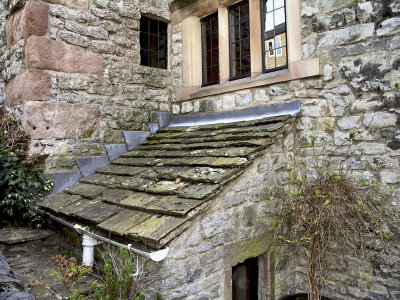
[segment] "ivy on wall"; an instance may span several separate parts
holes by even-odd
[[[9,225],[24,224],[31,221],[37,221],[39,218],[34,209],[35,203],[43,198],[46,192],[50,190],[52,186],[51,180],[43,175],[43,171],[40,168],[40,163],[48,156],[44,155],[40,155],[28,156],[28,150],[30,138],[19,122],[15,120],[12,116],[8,116],[4,110],[0,110],[0,208],[0,226]]]

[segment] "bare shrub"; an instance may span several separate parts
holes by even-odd
[[[311,160],[304,159],[295,166],[296,171],[290,174],[286,185],[278,186],[269,200],[276,201],[279,219],[276,238],[291,251],[297,251],[301,255],[306,255],[307,261],[307,276],[309,287],[309,299],[314,300],[320,299],[320,287],[335,283],[329,279],[329,272],[336,267],[333,263],[333,258],[338,256],[343,248],[351,250],[355,257],[362,259],[367,259],[373,250],[388,251],[395,237],[399,237],[399,218],[397,213],[390,210],[390,200],[394,191],[389,187],[385,190],[379,183],[370,181],[365,178],[356,178],[348,165],[361,160],[364,154],[363,149],[347,150],[344,144],[334,148],[327,139],[314,136],[305,146],[312,154]],[[353,132],[346,141],[351,142],[354,137]]]

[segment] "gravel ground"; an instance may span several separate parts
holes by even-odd
[[[14,282],[9,282],[14,289],[25,290],[25,292],[32,294],[35,298],[26,296],[19,298],[2,298],[1,294],[2,284],[6,275],[7,267],[1,268],[5,260],[0,258],[0,277],[0,295],[0,300],[7,299],[36,299],[40,300],[59,299],[68,299],[69,293],[59,278],[50,272],[52,269],[56,269],[55,265],[51,263],[51,258],[59,254],[66,255],[73,253],[73,249],[64,247],[59,238],[53,231],[45,230],[7,229],[9,230],[0,230],[0,249],[6,258],[11,271],[15,277]],[[80,281],[80,292],[87,293],[90,289],[93,278],[89,277],[83,277]]]

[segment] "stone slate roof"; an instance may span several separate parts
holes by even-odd
[[[185,127],[169,127],[159,130],[143,144],[137,148],[124,154],[109,165],[84,178],[75,186],[40,203],[41,208],[55,215],[93,226],[97,229],[128,239],[141,242],[155,248],[161,248],[188,227],[192,218],[206,209],[210,200],[220,193],[226,184],[239,176],[255,157],[261,154],[264,149],[273,144],[277,136],[285,131],[293,117],[288,115],[249,121]]]

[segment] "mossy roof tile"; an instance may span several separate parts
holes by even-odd
[[[197,200],[179,198],[175,196],[162,196],[151,202],[147,208],[148,211],[154,212],[159,214],[175,216],[184,216],[190,211],[203,203]]]
[[[199,167],[193,167],[179,174],[179,177],[187,181],[199,182],[212,183],[225,183],[225,181],[229,180],[234,177],[240,175],[241,170],[238,168],[225,169],[223,168]]]
[[[184,182],[180,182],[179,180],[175,181],[160,181],[149,186],[144,190],[149,193],[160,194],[164,195],[165,194],[172,195],[178,193],[190,184]]]
[[[127,232],[134,226],[143,222],[147,219],[151,217],[153,214],[145,212],[129,209],[123,209],[122,211],[108,219],[99,224],[98,227],[102,229],[107,232],[110,232],[122,236]]]
[[[131,167],[124,165],[115,165],[113,164],[106,167],[100,169],[95,172],[100,173],[108,175],[123,175],[134,176],[142,173],[146,171],[148,169],[144,167]]]
[[[100,201],[90,201],[89,203],[74,213],[74,215],[81,219],[91,223],[97,224],[102,222],[110,218],[123,210],[123,208]]]
[[[45,200],[40,206],[56,214],[75,218],[84,223],[95,224],[97,229],[131,240],[140,241],[149,246],[158,248],[163,246],[191,225],[189,220],[209,207],[209,200],[218,195],[226,184],[242,174],[246,166],[267,147],[275,142],[277,136],[285,132],[293,119],[289,115],[242,122],[213,124],[197,126],[168,127],[160,130],[143,144],[135,149],[124,154],[109,165],[80,180],[79,184],[65,192]]]
[[[57,213],[59,213],[66,207],[72,204],[73,203],[77,202],[82,199],[81,196],[77,195],[70,195],[65,193],[61,193],[54,196],[50,197],[46,199],[41,203],[41,207],[48,209]]]
[[[83,183],[72,187],[67,190],[66,189],[66,193],[75,195],[79,195],[83,197],[84,198],[93,199],[99,197],[103,192],[107,190],[107,188],[103,186],[94,185],[90,184],[85,184]]]
[[[166,236],[172,231],[187,221],[189,219],[186,217],[177,217],[161,215],[156,214],[147,219],[143,222],[133,227],[125,233],[126,236],[135,240],[141,241],[152,246],[157,247],[162,246],[159,244],[160,240]]]
[[[107,202],[118,204],[120,201],[126,198],[135,192],[129,190],[119,189],[109,189],[102,193],[101,199],[102,201]]]
[[[200,183],[202,184],[194,184],[187,187],[180,192],[178,194],[179,197],[184,198],[203,200],[211,197],[220,191],[221,187],[221,185],[215,184],[206,184]]]
[[[140,207],[140,210],[146,211],[147,207],[151,204],[151,202],[156,200],[158,196],[158,195],[149,194],[145,193],[133,193],[126,198],[120,201],[119,204],[127,208],[139,209]]]
[[[60,212],[63,214],[70,216],[75,216],[76,218],[76,213],[80,210],[86,207],[91,204],[101,203],[100,202],[100,200],[90,200],[82,198],[81,199],[63,208],[64,209]]]

